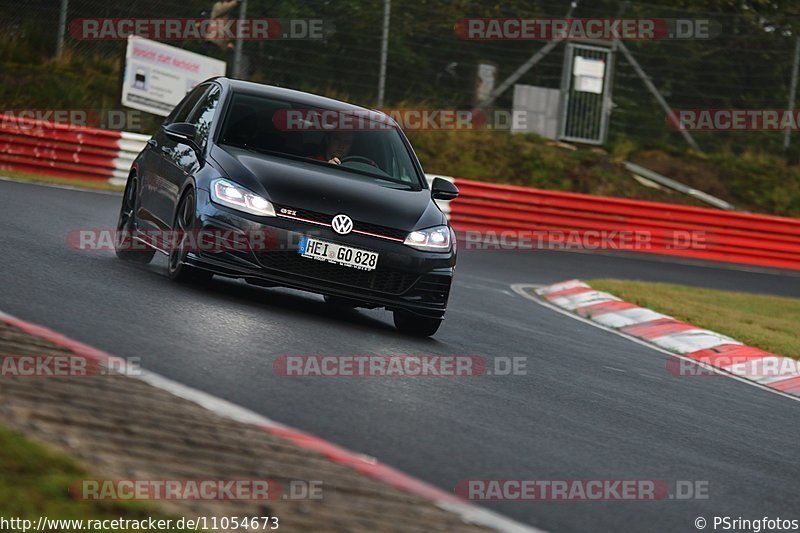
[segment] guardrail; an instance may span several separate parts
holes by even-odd
[[[0,168],[78,178],[124,182],[128,175],[132,161],[144,146],[149,136],[125,132],[73,126],[32,120],[8,115],[0,115]]]
[[[528,232],[576,236],[579,240],[602,233],[606,235],[621,232],[647,234],[647,247],[636,243],[627,247],[624,241],[612,241],[615,249],[770,267],[800,270],[800,219],[751,214],[706,208],[560,192],[482,182],[428,174],[428,181],[438,176],[453,181],[461,191],[459,198],[451,202],[439,202],[456,230],[480,235],[489,232],[514,239]],[[149,137],[145,135],[48,123],[0,115],[0,167],[32,172],[124,183],[132,161],[144,146]],[[700,234],[701,239],[689,246],[676,246],[675,234]]]
[[[450,203],[450,220],[457,231],[506,233],[511,240],[522,231],[553,233],[560,237],[566,232],[578,238],[616,232],[636,232],[648,236],[647,247],[638,244],[613,246],[618,249],[707,260],[800,270],[800,219],[734,212],[664,203],[623,199],[494,184],[456,178],[454,182],[462,194]],[[675,238],[690,235],[698,237],[689,245],[683,246]]]

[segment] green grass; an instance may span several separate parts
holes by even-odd
[[[609,146],[607,151],[582,147],[572,151],[533,134],[510,134],[505,131],[474,130],[418,131],[407,131],[424,168],[428,172],[479,180],[590,194],[702,206],[708,205],[665,187],[657,189],[640,186],[623,166],[623,161],[628,160],[683,183],[729,202],[743,210],[785,216],[800,216],[800,164],[788,161],[782,157],[757,152],[700,154],[695,152],[671,153],[663,149],[646,149],[638,147],[631,139],[617,138]]]
[[[742,342],[777,354],[800,359],[800,299],[747,293],[706,289],[673,284],[604,279],[586,281],[594,288],[611,293],[625,300],[674,317],[700,327],[722,333]]]
[[[113,185],[104,180],[85,180],[77,178],[60,177],[8,170],[0,170],[0,177],[7,178],[17,181],[19,181],[48,184],[88,189],[121,192],[125,186]]]
[[[151,517],[155,519],[176,519],[160,512],[156,508],[136,502],[96,501],[81,501],[70,498],[68,491],[69,486],[81,479],[95,479],[72,459],[36,443],[13,431],[0,427],[0,516],[7,518],[21,518],[36,521],[41,516],[53,519],[110,519],[121,518],[141,520]]]

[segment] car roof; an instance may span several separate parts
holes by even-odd
[[[301,91],[253,82],[222,77],[218,77],[213,79],[223,85],[227,85],[234,93],[241,93],[281,99],[306,106],[358,114],[369,113],[377,118],[386,119],[392,124],[396,123],[392,118],[378,110],[370,109],[334,99]]]

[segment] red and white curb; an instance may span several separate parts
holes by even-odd
[[[382,463],[372,457],[347,450],[323,439],[274,421],[256,413],[227,401],[171,380],[158,374],[137,368],[135,373],[126,371],[124,360],[65,336],[42,326],[25,321],[0,311],[0,320],[27,333],[68,349],[74,353],[103,366],[110,368],[199,405],[204,408],[228,419],[256,426],[269,433],[285,438],[301,448],[319,453],[335,463],[350,467],[362,475],[382,482],[396,489],[428,499],[439,508],[456,515],[466,522],[498,531],[518,533],[541,533],[541,530],[519,523],[501,515],[462,500],[453,493],[449,493]]]
[[[581,280],[570,280],[546,286],[538,286],[519,284],[511,287],[518,293],[550,308],[651,347],[697,365],[707,370],[734,378],[796,400],[800,399],[800,361],[767,352],[761,349],[749,346],[727,336],[689,324],[666,315],[624,301],[609,293],[596,290]],[[679,366],[672,371],[678,375],[696,375],[697,373]],[[531,289],[538,296],[532,296]]]

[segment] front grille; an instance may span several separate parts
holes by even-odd
[[[280,205],[276,205],[277,212],[288,218],[300,218],[305,220],[323,224],[330,226],[333,216],[309,210],[301,209]],[[354,231],[362,231],[386,238],[397,239],[404,239],[407,235],[407,231],[354,220]],[[281,213],[281,209],[294,211],[296,215],[287,215]]]
[[[363,223],[365,222],[354,221],[354,230],[362,231],[386,237],[405,240],[408,232],[373,224]]]
[[[367,289],[389,294],[401,294],[405,292],[412,286],[419,276],[395,270],[378,269],[371,271],[365,271],[303,257],[295,251],[273,251],[271,252],[257,252],[256,256],[260,264],[266,268],[278,270],[294,275],[307,277],[322,281],[340,284],[361,289]]]

